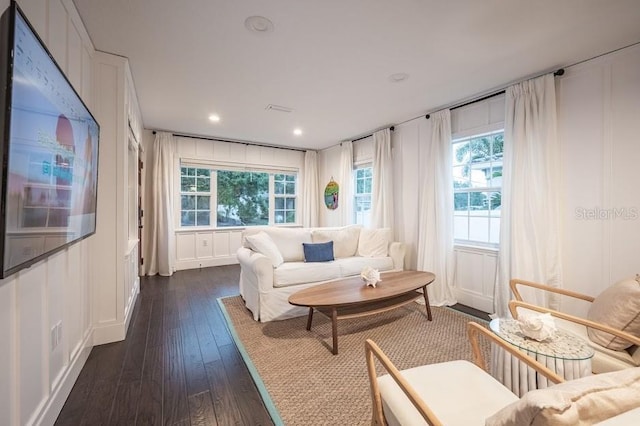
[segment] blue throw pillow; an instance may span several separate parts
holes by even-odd
[[[302,243],[303,247],[305,262],[319,262],[334,261],[333,241],[322,243]]]

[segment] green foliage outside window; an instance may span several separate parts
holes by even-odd
[[[240,226],[267,225],[269,218],[269,177],[268,173],[237,171],[217,171],[217,202],[218,206],[217,226],[221,227],[230,226]]]

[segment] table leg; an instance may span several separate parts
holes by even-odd
[[[427,287],[426,285],[422,287],[425,304],[429,321],[432,321],[432,315],[430,307],[429,299],[428,298]]]
[[[332,308],[332,329],[333,345],[333,349],[332,353],[335,355],[339,354],[338,353],[338,349],[337,330],[337,310],[336,308]]]
[[[307,325],[306,329],[309,330],[311,329],[311,327],[313,316],[313,312],[314,308],[310,306],[308,316]]]

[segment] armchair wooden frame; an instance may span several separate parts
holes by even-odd
[[[530,287],[539,289],[553,293],[578,299],[591,303],[596,299],[587,295],[572,291],[553,287],[546,285],[529,281],[517,279],[512,279],[510,282],[510,288],[516,300],[509,301],[509,309],[514,319],[518,318],[517,308],[520,307],[542,313],[550,313],[552,316],[608,333],[633,344],[640,346],[640,338],[626,332],[584,318],[524,302],[522,297],[517,287],[518,285]]]
[[[435,426],[443,425],[429,406],[408,382],[392,362],[372,340],[367,339],[365,343],[365,352],[370,385],[373,411],[372,416],[372,425],[382,426],[387,424],[383,411],[382,401],[378,385],[374,359],[377,359],[422,416],[428,424]],[[479,336],[482,335],[491,342],[498,345],[514,356],[534,369],[554,383],[562,383],[564,379],[539,362],[519,350],[494,334],[486,328],[475,322],[468,322],[467,327],[468,335],[472,350],[474,363],[484,371],[488,371],[479,342]]]

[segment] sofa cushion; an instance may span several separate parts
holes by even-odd
[[[283,262],[283,258],[277,247],[269,235],[265,232],[262,231],[246,237],[247,242],[253,250],[264,255],[270,259],[273,267],[279,267]]]
[[[587,317],[588,319],[611,327],[616,329],[625,331],[635,336],[640,337],[640,283],[637,279],[630,278],[618,282],[601,293],[593,302],[589,310]],[[622,350],[631,346],[631,343],[615,337],[605,332],[598,330],[588,329],[589,338],[593,341],[607,348],[615,350]]]
[[[496,426],[543,425],[563,425],[594,424],[640,406],[640,368],[633,368],[615,372],[595,375],[569,381],[543,389],[530,391],[519,400],[505,407],[487,419],[486,425]]]
[[[304,255],[302,243],[312,243],[311,232],[308,228],[304,228],[265,227],[264,230],[273,240],[282,255],[285,262],[298,261],[304,261]]]
[[[334,249],[333,240],[328,242],[318,243],[303,243],[303,250],[304,254],[305,262],[326,262],[334,260]]]
[[[355,256],[358,245],[360,232],[362,227],[358,225],[352,225],[341,228],[335,229],[316,229],[312,230],[312,241],[315,243],[333,241],[334,246],[333,246],[335,258],[343,258]]]
[[[273,288],[279,288],[308,283],[326,281],[340,278],[340,265],[335,261],[316,263],[294,262],[286,262],[274,270],[273,283]]]
[[[360,233],[357,252],[359,256],[368,257],[380,257],[388,255],[388,247],[392,240],[391,228],[371,229],[363,228]]]
[[[344,277],[359,275],[366,266],[369,266],[382,272],[394,269],[394,264],[392,258],[388,257],[356,257],[337,259],[337,262],[341,269],[341,276]]]

